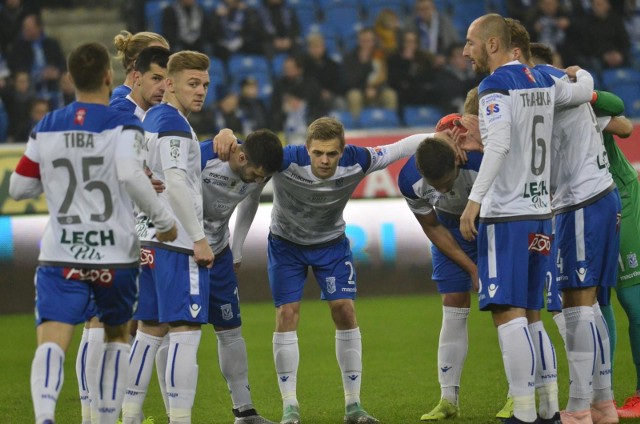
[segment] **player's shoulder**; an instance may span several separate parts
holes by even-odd
[[[153,133],[171,133],[191,138],[191,128],[189,124],[174,106],[163,103],[150,107],[146,114],[143,123],[145,131]]]
[[[36,132],[84,131],[97,133],[113,129],[120,126],[129,127],[142,128],[141,121],[133,115],[114,109],[102,104],[74,102],[63,108],[58,109],[46,115],[35,128]]]
[[[310,165],[310,157],[308,153],[307,149],[305,145],[288,145],[283,148],[283,161],[282,165],[281,170],[287,169],[291,164],[296,164],[299,166],[306,166]]]
[[[110,102],[110,107],[116,110],[133,114],[135,111],[136,107],[135,103],[126,97],[118,97]]]
[[[213,151],[213,141],[211,138],[200,143],[201,157],[201,169],[204,169],[210,161],[218,160],[218,154]]]
[[[398,185],[403,196],[411,198],[417,198],[414,188],[415,183],[422,180],[422,176],[419,171],[417,165],[415,154],[410,157],[402,168],[398,176]]]
[[[383,148],[379,147],[373,148],[373,152],[369,148],[347,144],[345,147],[343,154],[339,162],[339,166],[348,167],[355,165],[360,165],[365,171],[369,167],[373,153],[382,157],[383,153]]]
[[[110,102],[112,102],[116,100],[117,99],[126,97],[127,95],[131,93],[132,89],[124,84],[117,87],[113,90],[110,98]]]
[[[492,74],[483,79],[479,87],[479,93],[481,97],[495,92],[507,95],[514,91],[553,86],[553,82],[549,76],[518,62],[511,62],[498,68]]]
[[[546,64],[535,65],[534,69],[539,72],[545,74],[549,75],[556,78],[561,79],[568,78],[565,72],[553,66]]]

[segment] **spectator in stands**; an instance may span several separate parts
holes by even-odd
[[[281,53],[295,53],[299,51],[300,47],[300,37],[301,33],[299,23],[296,15],[292,8],[288,7],[283,0],[263,0],[264,4],[258,9],[261,17],[261,26],[264,32],[265,42],[263,51],[269,57]]]
[[[374,31],[370,28],[363,28],[358,33],[357,47],[344,57],[341,69],[346,90],[348,109],[354,118],[358,119],[363,107],[381,107],[396,110],[398,104],[396,92],[388,86],[386,59],[384,53],[376,44],[377,40]]]
[[[616,68],[629,65],[630,43],[629,36],[626,31],[622,17],[612,11],[609,0],[592,0],[592,11],[584,17],[577,20],[570,33],[569,43],[577,47],[576,58],[564,57],[565,61],[569,63],[575,63],[581,67],[597,71],[608,68]]]
[[[29,115],[30,119],[29,122],[30,132],[36,124],[51,110],[49,100],[37,98],[32,101],[30,105]]]
[[[285,94],[283,100],[284,123],[283,127],[284,137],[287,144],[294,145],[304,145],[306,142],[306,133],[308,125],[313,121],[309,115],[308,104],[303,97],[304,95],[300,89],[296,87]]]
[[[507,16],[520,21],[521,22],[528,22],[531,17],[531,13],[536,5],[536,0],[506,0],[506,4]]]
[[[329,56],[326,49],[325,40],[322,34],[317,32],[313,32],[308,35],[306,41],[307,48],[303,60],[304,74],[319,84],[321,97],[327,109],[344,109],[346,106],[340,72],[340,65]]]
[[[244,119],[243,114],[239,107],[239,94],[233,90],[223,89],[219,96],[220,100],[217,105],[214,112],[215,120],[215,127],[218,131],[225,128],[232,130],[237,136],[245,135],[243,121]]]
[[[226,62],[233,53],[258,54],[262,53],[262,43],[260,27],[260,17],[255,9],[251,8],[242,0],[222,0],[214,11],[211,21],[211,40],[213,44],[213,54]]]
[[[6,106],[9,119],[9,126],[7,135],[9,142],[26,142],[31,131],[30,122],[30,106],[35,97],[30,85],[30,77],[28,72],[24,71],[19,71],[13,74],[12,80],[7,92],[6,99]]]
[[[450,19],[443,14],[439,13],[433,0],[416,0],[415,5],[415,13],[406,24],[404,28],[417,31],[419,38],[419,43],[421,48],[435,55],[435,66],[440,67],[444,66],[446,62],[446,53],[453,44],[457,44],[461,42],[461,38]]]
[[[163,10],[162,19],[162,33],[172,47],[175,51],[188,50],[193,50],[201,52],[205,52],[205,44],[207,33],[207,22],[206,15],[202,7],[198,4],[196,0],[175,0],[172,4],[168,6]]]
[[[241,89],[239,103],[239,107],[243,114],[245,120],[243,134],[246,135],[258,129],[263,129],[268,127],[268,114],[267,109],[263,101],[258,98],[259,89],[258,82],[253,78],[249,77],[241,81]]]
[[[19,36],[23,20],[27,14],[28,10],[23,4],[22,0],[6,0],[3,7],[0,10],[0,47],[4,53],[11,51],[13,45]]]
[[[384,51],[387,56],[397,51],[399,42],[401,35],[401,24],[400,19],[394,10],[386,8],[381,10],[375,20],[374,27],[374,31],[379,41],[380,48]]]
[[[60,83],[62,95],[63,103],[65,106],[75,101],[76,100],[75,93],[75,88],[71,80],[68,72],[61,77]]]
[[[271,115],[273,120],[271,124],[272,128],[280,132],[284,127],[287,111],[285,105],[285,96],[294,92],[296,97],[304,101],[306,106],[306,113],[308,123],[328,113],[328,109],[321,98],[321,88],[315,80],[306,76],[304,70],[301,59],[297,56],[288,56],[283,63],[283,75],[274,85],[274,89],[272,99]]]
[[[66,61],[60,45],[56,39],[49,37],[44,33],[41,19],[38,15],[32,14],[25,17],[22,24],[21,38],[15,42],[14,47],[8,58],[9,66],[12,72],[25,71],[29,72],[31,85],[37,96],[47,99],[51,102],[53,109],[61,105],[61,96],[59,82],[62,75],[66,70]]]
[[[528,29],[532,39],[537,42],[542,43],[550,47],[554,50],[562,52],[564,47],[567,31],[571,24],[568,14],[561,5],[559,0],[538,0],[536,10],[531,16],[528,22],[522,22]]]
[[[399,51],[390,56],[387,60],[389,79],[389,85],[398,93],[399,109],[399,115],[402,116],[404,107],[408,105],[420,105],[429,104],[434,102],[434,74],[433,55],[419,48],[418,43],[418,34],[414,31],[406,31],[402,37],[402,42]]]
[[[136,32],[146,31],[149,25],[146,21],[145,10],[145,5],[147,0],[130,0],[122,2],[122,19],[125,23],[127,31],[135,34]]]
[[[458,112],[462,113],[465,99],[468,91],[480,84],[481,79],[472,69],[469,62],[462,54],[464,45],[454,45],[449,51],[447,59],[447,65],[436,73],[435,80],[435,87],[433,99],[442,110],[443,114]]]

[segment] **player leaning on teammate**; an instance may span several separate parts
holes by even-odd
[[[108,108],[109,94],[112,76],[109,56],[105,47],[94,42],[77,47],[69,56],[68,66],[76,91],[77,102],[49,114],[34,128],[24,155],[11,178],[10,195],[16,199],[34,197],[44,191],[51,217],[44,234],[36,277],[36,315],[38,346],[32,365],[31,386],[37,424],[54,424],[55,405],[63,382],[63,362],[75,325],[83,322],[86,307],[92,294],[96,303],[99,317],[105,326],[105,342],[100,378],[104,395],[99,398],[99,423],[115,423],[118,417],[126,382],[129,350],[127,324],[131,317],[137,294],[139,251],[131,200],[156,219],[158,240],[169,241],[177,237],[174,221],[161,205],[143,172],[141,155],[143,143],[140,119]]]

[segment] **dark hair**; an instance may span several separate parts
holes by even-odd
[[[249,164],[258,168],[263,168],[265,172],[270,174],[279,171],[282,164],[283,158],[283,150],[282,143],[276,134],[267,129],[261,129],[252,132],[247,136],[242,145],[242,149],[246,156]]]
[[[97,91],[102,87],[106,73],[111,69],[111,64],[109,54],[105,46],[99,43],[93,42],[81,45],[73,50],[69,55],[67,65],[74,84],[77,90],[91,92]]]
[[[531,43],[530,47],[532,58],[536,63],[551,64],[553,63],[553,53],[552,49],[548,46],[544,44],[540,43]]]
[[[134,70],[144,74],[149,71],[152,64],[155,64],[162,68],[166,68],[171,53],[167,48],[156,46],[148,47],[142,50],[136,59],[134,65]]]
[[[437,180],[446,176],[451,172],[455,170],[455,153],[452,147],[446,141],[436,138],[422,141],[416,152],[416,163],[419,171],[427,180]]]

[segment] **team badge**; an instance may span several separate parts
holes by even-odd
[[[75,112],[74,123],[76,125],[80,125],[80,126],[84,125],[84,123],[87,111],[86,108],[80,108]]]
[[[225,304],[220,306],[223,320],[230,320],[233,318],[233,314],[231,306],[231,304]]]
[[[629,268],[636,268],[638,267],[638,263],[636,253],[634,252],[627,254],[626,259],[627,257],[627,261]]]
[[[525,67],[524,70],[525,73],[527,77],[532,83],[536,83],[536,81],[530,70],[530,69]]]
[[[335,277],[327,277],[325,281],[326,281],[327,292],[330,294],[332,294],[336,292],[336,284]]]

